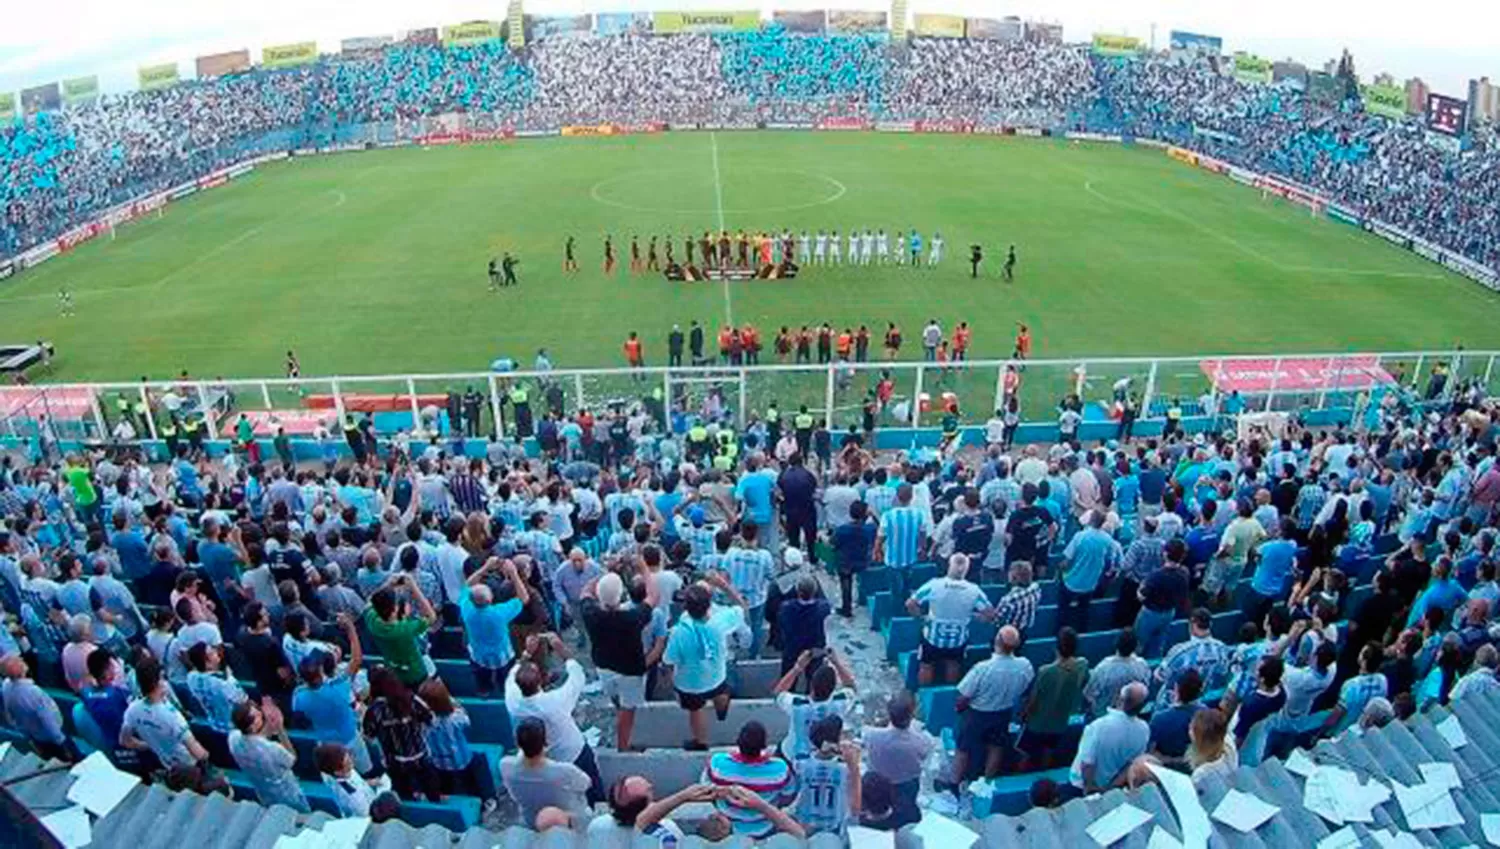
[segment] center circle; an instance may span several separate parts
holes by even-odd
[[[811,208],[836,202],[847,193],[847,187],[842,182],[823,174],[799,169],[753,168],[736,169],[736,176],[749,173],[758,182],[767,181],[779,185],[793,185],[799,180],[820,185],[824,188],[821,198],[798,203],[749,207],[718,207],[686,208],[620,200],[619,195],[648,199],[661,194],[660,186],[680,184],[683,175],[679,170],[655,169],[631,171],[599,181],[590,187],[590,197],[597,203],[635,212],[706,215],[785,212]]]

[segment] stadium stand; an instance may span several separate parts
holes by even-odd
[[[122,396],[111,416],[173,433],[154,459],[135,442],[66,445],[40,435],[0,463],[0,672],[4,677],[0,783],[40,817],[60,810],[79,784],[146,778],[89,822],[97,845],[274,845],[277,838],[351,816],[375,819],[362,846],[628,844],[696,846],[734,834],[772,846],[838,846],[849,825],[984,846],[1087,845],[1089,825],[1128,801],[1186,844],[1313,846],[1350,820],[1356,842],[1376,831],[1429,831],[1439,845],[1480,843],[1500,802],[1496,547],[1500,405],[1475,381],[1438,381],[1439,363],[1425,391],[1395,383],[1357,410],[1292,410],[1279,437],[1236,429],[1237,409],[1114,439],[1106,422],[1070,441],[992,439],[961,450],[878,451],[854,431],[840,440],[811,417],[769,417],[753,432],[687,410],[678,430],[644,402],[562,424],[527,446],[497,434],[478,458],[345,422],[347,448],[300,458],[225,405],[228,454],[175,438],[181,408],[141,392],[140,409]],[[579,123],[779,123],[832,117],[1082,129],[1160,140],[1304,183],[1492,266],[1496,258],[1494,152],[1483,145],[1461,161],[1428,146],[1400,124],[1223,76],[1202,61],[1103,58],[1056,44],[796,36],[774,30],[751,34],[546,40],[523,51],[404,44],[282,71],[258,71],[38,115],[0,133],[0,250],[22,249],[119,203],[268,151],[388,140],[442,130],[440,116],[466,112],[480,132]],[[1246,832],[1207,818],[1233,789],[1277,806],[1274,816]],[[1352,776],[1373,796],[1363,812],[1334,818],[1314,785]],[[394,414],[416,396],[310,397],[308,407]],[[483,421],[454,395],[428,395],[454,433]],[[1227,148],[1202,126],[1244,141]]]

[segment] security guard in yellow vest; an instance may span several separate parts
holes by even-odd
[[[148,420],[148,408],[146,403],[137,399],[131,404],[136,423],[137,432],[144,438],[149,435],[150,431]]]
[[[533,435],[533,423],[532,414],[529,404],[529,394],[523,383],[517,382],[509,391],[507,398],[513,409],[516,427],[516,436],[518,440],[522,440]]]
[[[699,421],[695,421],[687,433],[687,449],[688,457],[696,462],[704,462],[708,460],[712,448],[708,429]]]
[[[782,433],[781,415],[776,402],[773,400],[768,407],[765,414],[765,420],[767,428],[767,438],[769,443],[767,447],[773,450],[780,440]]]
[[[203,434],[206,424],[200,417],[190,416],[184,421],[183,430],[189,445],[193,451],[201,451],[203,447]]]
[[[129,399],[122,393],[115,396],[115,411],[121,421],[129,419],[131,411],[131,405]]]
[[[811,440],[816,421],[815,417],[811,415],[806,405],[802,405],[798,413],[794,418],[793,422],[799,450],[804,457],[808,457],[811,446]]]
[[[180,446],[178,435],[178,430],[175,420],[170,417],[164,417],[158,429],[158,436],[165,441],[169,457],[178,457]]]
[[[713,462],[714,468],[726,471],[732,470],[736,464],[739,451],[739,444],[737,436],[732,429],[726,427],[717,432],[718,448]]]
[[[665,394],[659,385],[651,390],[650,394],[645,400],[645,406],[649,416],[665,429],[669,424],[666,415],[664,400]]]

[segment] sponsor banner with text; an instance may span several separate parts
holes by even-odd
[[[880,132],[903,133],[911,133],[916,131],[918,125],[914,122],[906,121],[882,121],[875,124],[875,129]]]
[[[1263,393],[1272,391],[1309,392],[1328,390],[1366,389],[1395,382],[1390,374],[1379,365],[1379,357],[1372,354],[1356,354],[1336,357],[1235,360],[1202,360],[1199,367],[1219,392]]]
[[[966,19],[961,16],[945,14],[925,13],[917,13],[914,18],[912,33],[918,36],[944,38],[964,38],[966,31]]]
[[[778,130],[810,130],[814,128],[814,124],[801,122],[770,122],[765,125],[765,129]]]
[[[1175,160],[1189,165],[1196,166],[1198,162],[1198,155],[1192,151],[1173,146],[1167,149],[1167,155],[1171,158]]]
[[[556,136],[560,135],[560,131],[555,128],[550,130],[520,130],[515,132],[516,138],[535,138]]]
[[[1359,215],[1355,212],[1338,204],[1330,204],[1327,208],[1326,212],[1329,217],[1340,222],[1357,227],[1361,225],[1361,220]]]
[[[865,119],[856,117],[837,117],[820,120],[816,124],[814,129],[829,131],[850,131],[867,130],[871,128],[871,123]]]
[[[42,111],[52,111],[58,109],[61,104],[61,91],[57,82],[47,84],[24,89],[20,93],[20,101],[24,114],[30,116]]]
[[[248,49],[244,49],[199,57],[196,60],[196,74],[199,79],[207,79],[242,72],[249,69],[251,65],[250,53]]]
[[[1138,56],[1144,48],[1143,42],[1139,38],[1130,36],[1106,33],[1094,33],[1092,40],[1092,50],[1094,54],[1103,56],[1132,57]]]
[[[1398,120],[1402,119],[1406,112],[1406,94],[1402,88],[1395,86],[1370,84],[1360,86],[1362,98],[1366,112]]]
[[[827,17],[827,30],[832,33],[843,34],[879,34],[888,32],[886,11],[829,10]]]
[[[1180,51],[1210,55],[1218,55],[1222,53],[1223,41],[1220,37],[1175,30],[1170,33],[1170,46],[1173,51]]]
[[[1118,135],[1094,133],[1092,132],[1073,132],[1069,131],[1064,133],[1064,137],[1070,140],[1083,141],[1115,143],[1121,143],[1122,137]]]
[[[411,44],[440,44],[440,35],[437,27],[427,27],[406,31],[401,38],[402,43]]]
[[[1240,52],[1234,55],[1234,77],[1242,82],[1268,84],[1273,81],[1274,64],[1269,60],[1247,53]]]
[[[625,12],[623,13],[599,13],[594,16],[595,33],[599,35],[615,35],[627,33],[651,33],[652,17],[649,12]]]
[[[58,255],[59,251],[56,240],[50,240],[21,254],[15,260],[18,271],[35,266]]]
[[[760,29],[760,16],[758,10],[657,12],[652,13],[652,31],[658,34],[717,32],[752,32]]]
[[[1047,134],[1042,128],[1023,127],[1015,129],[1015,134],[1024,137],[1042,137]]]
[[[389,35],[347,38],[342,40],[340,46],[341,52],[345,54],[355,54],[375,51],[394,43],[394,37]]]
[[[100,93],[99,83],[97,75],[62,80],[61,85],[63,101],[69,104],[91,103],[98,98]]]
[[[194,194],[198,191],[196,184],[189,184],[174,189],[167,193],[168,199],[172,201],[180,200]]]
[[[500,40],[502,36],[501,23],[494,21],[472,21],[459,24],[442,27],[442,43],[447,46],[465,46]]]
[[[144,91],[149,91],[161,89],[177,84],[180,80],[178,65],[174,62],[142,67],[138,70],[138,81],[140,89]]]
[[[969,133],[973,131],[974,126],[972,122],[953,120],[925,120],[916,122],[915,131],[920,133],[951,134]]]
[[[271,45],[263,48],[261,63],[264,68],[280,68],[293,67],[312,63],[318,59],[318,50],[316,42],[307,41],[298,43],[279,45]]]
[[[557,38],[580,38],[592,34],[594,24],[592,15],[586,14],[560,16],[524,15],[523,31],[528,42]]]
[[[1021,20],[1011,19],[971,18],[966,20],[966,34],[969,39],[987,39],[1007,41],[1019,41],[1025,38],[1025,25]]]
[[[600,125],[571,125],[562,127],[560,133],[564,137],[599,136],[608,136],[614,134],[615,126],[607,124]]]
[[[825,10],[794,11],[789,10],[778,10],[773,13],[773,21],[788,32],[809,33],[820,33],[824,31],[827,14]]]

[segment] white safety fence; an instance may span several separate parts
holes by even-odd
[[[429,429],[452,393],[469,397],[476,435],[488,435],[498,421],[506,432],[512,391],[524,391],[534,416],[597,411],[670,400],[670,410],[720,412],[742,426],[774,403],[785,417],[805,407],[831,429],[858,424],[877,391],[890,401],[877,405],[876,424],[881,427],[932,427],[952,407],[963,425],[983,424],[1015,396],[1022,423],[1055,422],[1060,402],[1072,393],[1098,417],[1108,417],[1127,397],[1142,419],[1160,418],[1174,405],[1194,415],[1202,402],[1223,410],[1235,391],[1242,411],[1302,411],[1353,406],[1362,392],[1372,394],[1399,386],[1426,398],[1445,398],[1476,381],[1493,395],[1497,351],[1449,351],[1121,358],[995,359],[967,362],[883,361],[883,351],[872,347],[869,362],[798,363],[749,365],[717,362],[696,366],[386,375],[34,385],[0,390],[0,436],[31,437],[45,420],[63,437],[105,438],[122,413],[131,417],[139,438],[160,439],[163,416],[202,417],[209,433],[219,437],[241,412],[302,435],[321,425],[337,435],[344,413],[371,410],[397,413],[406,428]]]

